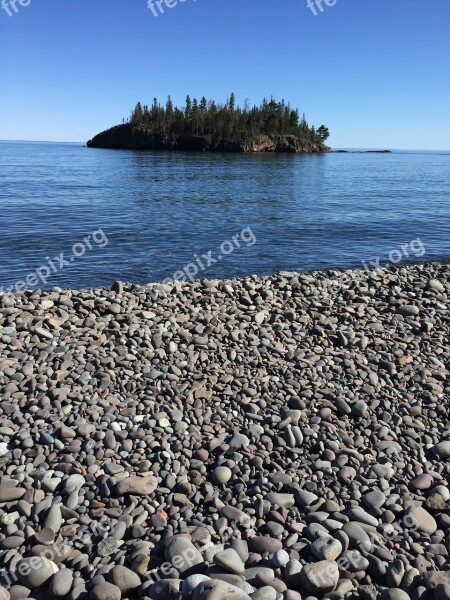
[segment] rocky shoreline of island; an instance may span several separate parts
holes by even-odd
[[[97,135],[86,143],[89,148],[145,150],[187,151],[208,152],[261,153],[295,153],[306,154],[331,152],[331,148],[318,141],[312,141],[291,135],[281,135],[273,136],[263,135],[241,141],[236,141],[225,139],[214,139],[208,136],[181,135],[169,134],[156,134],[142,127],[136,127],[129,124],[122,124],[109,129]]]

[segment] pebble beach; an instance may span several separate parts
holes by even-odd
[[[315,600],[450,600],[450,345],[450,265],[422,264],[377,269],[363,274],[348,272],[280,273],[272,276],[141,286],[117,282],[110,289],[33,291],[0,297],[0,600],[85,600]]]

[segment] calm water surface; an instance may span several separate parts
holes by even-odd
[[[116,279],[138,283],[164,280],[204,253],[217,258],[221,243],[249,227],[256,238],[256,244],[241,242],[240,248],[212,264],[201,275],[209,278],[272,273],[281,270],[306,270],[356,266],[379,257],[384,264],[392,251],[419,238],[425,249],[425,256],[410,255],[406,260],[449,260],[450,253],[450,153],[334,154],[319,156],[281,155],[252,155],[116,151],[91,149],[75,144],[0,142],[0,286],[6,288],[25,278],[63,252],[65,258],[73,256],[72,247],[100,228],[106,237],[97,234],[97,240],[109,240],[105,248],[92,242],[92,248],[49,277],[46,288],[56,286],[78,288],[108,286]]]

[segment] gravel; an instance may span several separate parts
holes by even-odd
[[[273,276],[145,286],[116,282],[111,289],[34,291],[0,298],[0,599],[136,600],[140,599],[255,600],[347,599],[376,600],[450,600],[450,349],[450,266],[432,264],[373,270],[365,279],[335,288],[339,273],[281,273]]]

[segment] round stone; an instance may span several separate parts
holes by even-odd
[[[103,582],[94,586],[90,592],[90,598],[93,600],[121,600],[121,593],[120,589],[116,586],[107,582]]]
[[[339,557],[343,549],[340,541],[330,536],[324,536],[316,539],[311,545],[311,550],[314,555],[320,560],[333,561]]]
[[[214,469],[213,473],[213,477],[216,483],[223,485],[227,484],[230,480],[232,476],[232,470],[225,466],[219,466]]]
[[[58,570],[57,565],[53,562],[44,557],[36,556],[35,557],[25,558],[19,561],[16,569],[17,577],[22,584],[30,589],[34,589],[43,586]]]
[[[444,459],[450,458],[450,441],[442,441],[432,448],[432,452],[439,457],[439,458]]]
[[[408,512],[408,517],[412,522],[413,527],[429,535],[431,535],[435,533],[438,527],[434,517],[423,508],[421,507],[412,507]]]
[[[272,562],[276,568],[277,567],[284,568],[288,563],[290,559],[289,553],[282,549],[280,549],[275,552],[272,557]]]

